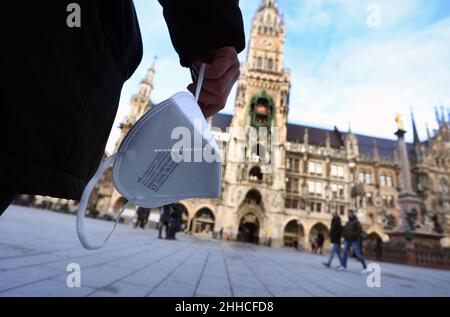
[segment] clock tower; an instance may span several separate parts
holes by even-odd
[[[223,179],[225,184],[222,196],[222,203],[219,209],[219,222],[226,228],[238,228],[237,236],[247,234],[261,239],[270,239],[275,244],[282,244],[282,234],[281,230],[284,210],[285,174],[285,143],[287,135],[286,131],[290,89],[290,71],[284,68],[283,58],[285,35],[285,24],[275,0],[262,0],[253,21],[246,62],[241,67],[241,74],[238,84],[233,118],[231,123],[230,136],[224,160],[225,164]],[[256,130],[256,142],[249,142],[253,135]],[[260,133],[267,130],[267,134]]]

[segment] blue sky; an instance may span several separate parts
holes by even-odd
[[[436,128],[434,107],[440,105],[450,108],[450,1],[446,0],[278,0],[278,5],[285,17],[287,31],[285,53],[285,67],[290,68],[292,73],[292,83],[289,118],[291,122],[333,129],[335,124],[340,130],[347,131],[350,122],[354,132],[393,139],[395,128],[394,116],[399,113],[403,116],[407,129],[411,131],[409,111],[413,107],[421,139],[426,137],[425,123],[429,123],[430,129]],[[111,134],[107,150],[112,151],[119,132],[117,125],[129,111],[130,100],[156,54],[158,58],[152,101],[157,103],[186,88],[190,81],[189,71],[178,64],[178,57],[172,47],[160,6],[156,0],[135,0],[144,44],[144,55],[142,63],[123,89],[115,125]],[[244,16],[247,39],[253,17],[261,0],[241,0],[240,5]],[[370,28],[367,23],[368,15],[367,6],[372,3],[379,4],[381,28]],[[224,113],[233,113],[235,89],[230,96]],[[246,51],[240,54],[241,63],[246,61]]]

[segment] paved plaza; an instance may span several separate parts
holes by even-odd
[[[74,216],[41,210],[12,206],[0,219],[0,296],[224,296],[250,297],[255,296],[450,296],[450,272],[381,263],[381,288],[371,288],[367,286],[367,276],[360,275],[360,264],[351,259],[348,272],[338,272],[333,269],[325,269],[321,263],[327,258],[291,250],[277,249],[235,243],[203,240],[179,234],[178,241],[158,240],[156,230],[134,229],[127,225],[120,225],[106,247],[98,251],[88,251],[83,249],[77,239]],[[100,241],[112,226],[111,222],[87,219],[88,236],[95,241]],[[69,274],[66,267],[72,262],[80,265],[81,288],[69,288],[66,281]]]

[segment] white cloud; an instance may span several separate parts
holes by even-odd
[[[450,93],[448,86],[450,79],[450,30],[450,18],[419,31],[402,32],[383,40],[362,40],[335,48],[325,59],[316,72],[305,73],[300,69],[293,69],[294,80],[302,89],[293,91],[290,116],[292,120],[330,126],[336,124],[343,129],[347,129],[347,125],[351,120],[354,130],[363,133],[391,137],[395,127],[393,120],[396,112],[408,117],[410,106],[414,109],[422,137],[425,137],[424,122],[434,123],[434,114],[433,107],[441,103],[450,105]]]
[[[292,69],[292,87],[289,120],[316,126],[331,127],[336,124],[341,130],[346,130],[350,121],[355,132],[392,138],[395,127],[393,119],[396,113],[401,113],[408,124],[410,106],[414,108],[421,135],[425,137],[424,122],[434,123],[433,107],[439,104],[450,105],[450,92],[448,88],[450,80],[450,18],[431,25],[428,20],[438,1],[418,0],[279,0],[279,7],[285,14],[288,36],[286,40],[285,65]],[[160,6],[156,1],[135,0],[144,42],[144,59],[135,74],[124,86],[115,126],[129,113],[129,100],[152,62],[154,54],[159,56],[152,101],[160,102],[179,90],[183,90],[190,81],[188,70],[181,68],[178,63],[178,58],[172,47]],[[367,3],[380,3],[382,28],[375,30],[367,27]],[[241,0],[240,5],[244,15],[247,35],[260,0]],[[232,113],[234,109],[235,88],[233,89],[224,112]],[[108,151],[112,150],[120,131],[114,127],[108,145]],[[240,55],[241,61],[245,61],[246,51]]]

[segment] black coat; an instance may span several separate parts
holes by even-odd
[[[160,217],[160,223],[165,223],[169,222],[171,213],[171,205],[166,205],[161,207],[162,209],[162,211]]]
[[[340,217],[335,217],[332,219],[331,226],[330,235],[331,243],[341,243],[342,231],[342,226]]]
[[[352,217],[346,224],[344,228],[343,233],[344,239],[350,242],[357,241],[361,241],[363,232],[361,223],[359,221],[356,217]]]
[[[24,4],[19,1],[7,1],[0,11],[0,36],[3,45],[0,51],[0,64],[2,83],[0,90],[0,109],[2,144],[0,151],[0,191],[17,191],[27,194],[37,194],[72,199],[79,199],[86,184],[96,170],[102,158],[108,137],[117,111],[122,85],[134,72],[142,59],[142,39],[132,0],[80,0],[75,2],[81,6],[81,28],[69,28],[66,23],[69,0],[31,1]],[[199,0],[195,1],[161,0],[174,47],[179,54],[182,66],[188,66],[189,60],[204,50],[229,45],[241,51],[245,45],[241,14],[236,0]]]
[[[179,220],[180,222],[182,219],[183,210],[179,204],[172,204],[171,207],[172,211],[170,215],[170,218]]]
[[[140,220],[148,220],[150,213],[150,209],[146,208],[139,207],[137,210],[137,218]]]
[[[324,234],[321,232],[319,232],[317,236],[317,242],[318,246],[322,247],[324,242],[325,238]]]

